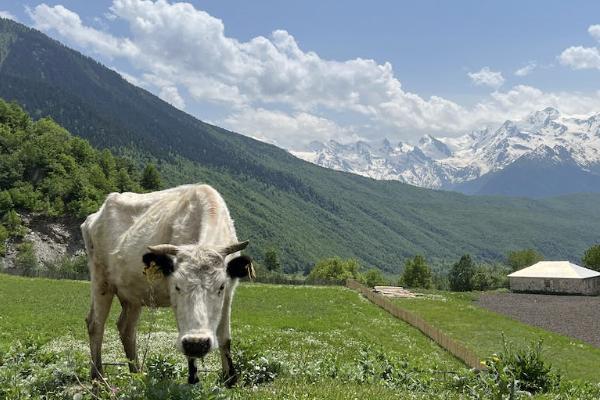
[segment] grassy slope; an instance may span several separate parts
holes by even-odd
[[[234,351],[241,341],[262,353],[284,360],[290,365],[304,370],[315,366],[321,360],[332,358],[342,365],[355,359],[360,349],[367,345],[383,349],[391,356],[405,358],[413,367],[424,370],[431,368],[454,371],[462,369],[462,365],[417,331],[387,314],[348,289],[335,287],[298,287],[252,284],[244,284],[238,290],[235,300],[233,318]],[[0,303],[2,307],[0,322],[0,349],[5,348],[16,339],[22,338],[25,332],[34,333],[47,340],[70,342],[73,337],[77,343],[66,345],[84,349],[86,335],[83,322],[89,303],[88,282],[57,281],[0,275]],[[237,389],[235,393],[241,397],[272,398],[303,396],[310,394],[309,398],[350,398],[355,396],[370,398],[397,398],[398,393],[381,386],[368,384],[341,386],[334,381],[324,379],[316,385],[297,380],[288,375],[277,379],[273,384],[261,386],[257,390]],[[156,338],[166,337],[165,351],[172,351],[172,341],[176,335],[170,310],[165,309],[158,312],[154,330],[166,334]],[[120,306],[115,301],[107,331],[107,354],[114,348],[119,353],[114,324]],[[142,319],[142,331],[147,329],[152,318],[146,311]],[[214,354],[207,364],[219,368]],[[145,335],[140,335],[139,346],[143,347]],[[162,346],[157,340],[153,338],[153,346]]]
[[[216,186],[223,194],[232,211],[241,236],[251,239],[254,246],[250,250],[260,261],[265,247],[274,246],[281,250],[284,266],[288,272],[302,270],[320,258],[333,255],[358,258],[364,263],[394,273],[399,271],[405,257],[420,253],[439,263],[453,261],[465,252],[490,260],[497,260],[510,250],[529,247],[537,248],[548,258],[567,258],[575,260],[598,238],[600,211],[597,196],[573,196],[564,199],[541,201],[485,197],[470,197],[454,193],[425,190],[394,182],[383,182],[324,169],[296,159],[281,149],[202,122],[172,107],[146,91],[131,85],[114,72],[36,31],[4,19],[0,24],[0,53],[5,55],[0,66],[0,96],[19,102],[36,118],[50,115],[74,134],[87,138],[96,146],[126,149],[138,159],[159,158],[162,171],[169,184],[202,181]]]
[[[552,363],[565,377],[574,379],[581,378],[596,382],[600,382],[597,369],[600,364],[600,349],[589,345],[581,341],[535,327],[524,324],[507,317],[482,308],[473,303],[476,294],[468,293],[464,294],[440,292],[447,301],[424,299],[400,299],[394,300],[402,307],[415,313],[472,349],[482,358],[494,353],[502,351],[502,332],[510,342],[519,345],[523,345],[539,339],[543,339],[546,356]]]

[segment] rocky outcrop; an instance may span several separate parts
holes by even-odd
[[[22,238],[16,239],[10,239],[7,244],[7,248],[6,255],[2,262],[4,269],[14,269],[19,244],[26,242],[32,243],[34,252],[38,262],[43,265],[48,265],[65,258],[84,253],[84,245],[79,226],[81,222],[80,220],[68,217],[50,217],[33,214],[21,214],[21,218],[26,230],[25,234]]]

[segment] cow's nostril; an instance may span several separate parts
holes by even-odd
[[[182,340],[182,347],[184,352],[187,356],[196,357],[202,357],[208,353],[210,349],[211,345],[209,338],[197,337],[190,337]]]

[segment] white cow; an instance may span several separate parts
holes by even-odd
[[[123,308],[117,324],[131,372],[139,370],[136,346],[136,326],[143,306],[171,306],[175,314],[179,331],[177,346],[188,357],[189,373],[188,383],[198,382],[195,360],[206,355],[211,349],[220,348],[225,383],[231,387],[238,378],[231,359],[230,344],[230,311],[233,294],[239,278],[254,275],[251,258],[238,254],[249,242],[238,242],[233,223],[224,200],[216,190],[207,185],[185,185],[176,188],[145,194],[123,193],[111,193],[98,212],[89,215],[81,227],[88,256],[91,279],[91,309],[86,320],[89,334],[92,364],[91,373],[93,380],[102,375],[101,349],[105,324],[114,295],[118,297]]]

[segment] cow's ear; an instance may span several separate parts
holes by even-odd
[[[145,265],[144,270],[144,274],[148,276],[156,271],[160,271],[164,276],[168,276],[172,274],[175,268],[174,263],[173,257],[169,255],[165,254],[158,254],[154,252],[149,252],[144,254],[142,260]]]
[[[248,277],[252,279],[256,277],[253,265],[252,260],[249,256],[243,255],[238,257],[237,257],[228,262],[227,267],[227,274],[232,278],[241,278]]]

